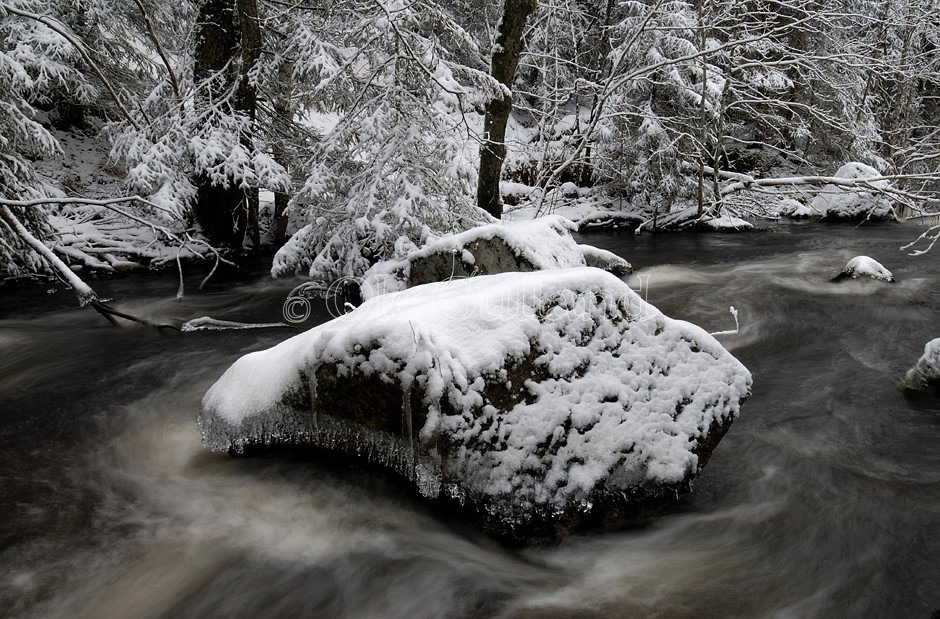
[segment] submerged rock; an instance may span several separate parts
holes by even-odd
[[[867,256],[858,256],[851,259],[840,273],[832,279],[836,282],[846,279],[857,279],[861,277],[869,277],[876,280],[895,283],[895,280],[892,273],[881,264],[875,260]]]
[[[936,338],[926,344],[922,355],[917,362],[907,373],[903,382],[905,389],[923,391],[927,390],[932,386],[940,388],[940,338]]]
[[[431,284],[373,298],[349,314],[309,330],[270,349],[246,355],[234,363],[204,396],[198,422],[204,443],[212,450],[239,452],[252,445],[304,445],[324,447],[388,467],[415,484],[418,491],[431,502],[457,508],[497,537],[514,541],[555,535],[568,527],[687,490],[738,413],[752,383],[748,370],[701,328],[663,316],[615,276],[591,267],[526,273],[510,273]]]

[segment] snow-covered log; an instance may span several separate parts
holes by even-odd
[[[689,488],[749,393],[752,378],[746,368],[700,327],[664,316],[613,275],[592,267],[475,277],[425,285],[372,298],[356,310],[265,350],[248,354],[234,363],[204,396],[198,423],[204,443],[212,450],[240,452],[256,446],[303,445],[330,449],[389,467],[408,480],[430,501],[461,509],[495,535],[513,540],[552,534],[587,519],[602,518],[643,502],[671,497]]]

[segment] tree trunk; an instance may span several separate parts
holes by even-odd
[[[486,108],[483,141],[480,151],[480,165],[477,195],[478,206],[497,218],[502,216],[502,204],[499,186],[503,162],[506,155],[505,134],[512,105],[511,86],[523,48],[523,32],[527,19],[537,8],[537,0],[504,0],[503,16],[499,25],[491,62],[491,75],[507,89],[503,94],[490,100]]]
[[[204,91],[208,94],[196,102],[199,106],[225,105],[224,113],[242,113],[254,124],[258,97],[248,77],[248,73],[260,57],[261,39],[256,0],[207,0],[200,10],[195,54],[194,77],[197,83],[213,80],[212,86]],[[243,190],[233,180],[225,185],[213,185],[209,176],[201,175],[197,180],[198,189],[195,212],[198,220],[207,236],[215,243],[235,248],[242,247],[247,228],[252,225],[252,239],[256,245],[261,241],[258,226],[258,189]],[[251,150],[251,129],[239,137],[243,144]],[[224,97],[234,87],[235,95],[229,102],[213,100]]]
[[[276,137],[272,146],[274,160],[286,170],[290,171],[291,163],[287,159],[284,144],[286,133],[290,128],[293,121],[293,106],[291,100],[293,92],[293,61],[284,59],[278,67],[278,79],[274,96],[273,106],[278,129],[275,133]],[[274,216],[273,221],[274,229],[272,241],[275,247],[281,247],[286,242],[288,221],[287,209],[290,197],[286,191],[275,191]]]

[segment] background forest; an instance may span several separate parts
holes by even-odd
[[[493,220],[476,202],[486,107],[509,95],[490,65],[504,4],[463,0],[131,0],[4,0],[0,7],[0,272],[14,276],[49,270],[55,262],[108,270],[228,250],[275,248],[274,275],[302,272],[320,280],[360,274],[376,261],[402,254],[437,236]],[[883,175],[874,183],[903,215],[929,212],[940,173],[940,8],[935,0],[831,0],[681,1],[541,0],[525,24],[523,52],[512,82],[512,112],[508,124],[499,209],[547,213],[576,198],[645,219],[691,207],[697,215],[775,216],[806,200],[801,188],[826,182],[845,161],[870,165]],[[61,170],[61,154],[83,140],[101,149],[91,157],[95,180]]]

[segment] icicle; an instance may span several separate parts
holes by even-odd
[[[315,443],[319,437],[319,430],[318,415],[316,403],[317,393],[317,380],[315,371],[311,371],[308,375],[309,390],[310,396],[310,410],[312,418],[312,433]]]

